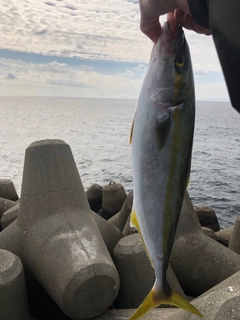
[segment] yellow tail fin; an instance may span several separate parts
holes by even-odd
[[[183,298],[179,295],[176,292],[172,291],[171,295],[165,295],[162,291],[159,295],[154,292],[154,286],[142,303],[130,318],[129,320],[137,320],[141,318],[144,315],[151,309],[160,305],[161,304],[167,304],[174,305],[187,311],[191,312],[196,315],[200,317],[204,317],[203,316],[196,308]]]

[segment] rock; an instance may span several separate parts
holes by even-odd
[[[74,320],[87,319],[92,318],[107,310],[114,300],[118,292],[119,284],[119,276],[95,222],[91,216],[91,210],[75,163],[69,146],[61,140],[43,140],[31,144],[26,150],[23,177],[21,200],[18,219],[0,233],[0,246],[14,250],[20,257],[24,265],[34,276],[48,294],[68,317]]]
[[[4,229],[15,220],[18,218],[19,202],[12,207],[3,213],[3,215],[1,219],[1,223],[2,229]]]
[[[212,229],[205,227],[201,227],[201,228],[205,235],[206,235],[214,240],[217,240],[217,237],[215,233]]]
[[[11,200],[9,200],[5,198],[0,198],[0,221],[1,219],[1,218],[4,212],[8,210],[10,208],[16,205],[16,202]]]
[[[20,260],[17,256],[10,252],[5,250],[0,249],[0,296],[1,300],[0,315],[0,319],[5,320],[26,320],[30,319],[28,308],[27,296],[26,291],[24,276],[23,268],[22,264]]]
[[[240,254],[240,217],[238,217],[235,222],[231,237],[230,239],[228,248],[239,254]]]
[[[196,207],[194,208],[198,218],[201,226],[210,228],[211,229],[215,232],[220,230],[220,228],[216,214],[214,210],[210,207]]]
[[[115,214],[120,211],[123,204],[126,198],[126,193],[121,183],[110,182],[108,185],[104,186],[102,194],[102,215],[105,219],[109,219],[110,218]]]
[[[91,185],[87,191],[86,192],[86,193],[89,203],[91,210],[93,210],[95,212],[99,211],[101,209],[102,205],[102,193],[103,187],[95,183],[96,184]]]
[[[217,237],[217,241],[223,245],[227,247],[228,247],[231,236],[233,231],[233,227],[230,227],[216,232],[215,233]]]
[[[127,196],[121,209],[121,210],[108,220],[108,222],[112,224],[118,228],[119,230],[123,231],[125,225],[130,214],[132,209],[133,197],[133,191],[131,191]]]
[[[3,198],[14,201],[18,200],[18,196],[16,190],[12,181],[8,179],[0,179],[0,197]]]
[[[195,297],[205,292],[219,283],[229,277],[240,269],[240,256],[212,239],[206,236],[202,231],[198,220],[190,199],[188,193],[186,192],[182,208],[177,230],[170,263],[186,295],[195,296]]]
[[[128,308],[137,308],[147,295],[152,288],[155,280],[154,270],[150,263],[144,248],[139,234],[134,234],[123,238],[119,241],[114,250],[114,261],[120,276],[120,286],[119,293],[114,303],[114,307],[119,309]],[[167,279],[172,288],[180,295],[185,296],[171,268],[169,268],[167,274]]]
[[[202,312],[204,316],[204,320],[240,320],[240,272],[237,273],[228,278],[211,289],[193,301],[193,305],[197,308]],[[198,319],[195,315],[185,312],[187,311],[179,310],[174,314],[166,320],[193,320]]]
[[[123,231],[123,235],[124,237],[129,235],[138,233],[138,231],[135,227],[131,227],[130,224],[130,220],[131,216],[130,218],[131,215],[129,215],[129,216],[124,227]]]

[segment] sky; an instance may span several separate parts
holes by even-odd
[[[54,96],[77,97],[110,98],[137,99],[146,71],[152,47],[152,43],[139,29],[140,14],[137,0],[4,0],[0,1],[0,96]],[[228,94],[212,38],[189,31],[185,31],[186,37],[190,48],[194,73],[196,96],[197,100],[218,100],[229,101]],[[162,16],[161,21],[166,19]]]

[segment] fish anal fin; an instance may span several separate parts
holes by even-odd
[[[168,304],[176,306],[194,314],[200,317],[204,317],[203,316],[199,310],[198,310],[191,304],[186,300],[179,295],[174,291],[170,291],[172,292],[166,295],[163,291],[157,292],[156,285],[154,285],[152,289],[142,303],[130,318],[129,320],[137,320],[139,319],[146,314],[149,310],[162,304]]]
[[[136,211],[134,209],[131,213],[130,225],[131,227],[135,227],[138,231],[140,235],[145,251],[153,268],[154,268],[154,266],[149,254],[149,253],[145,244],[144,241],[141,231],[137,217]]]
[[[131,213],[130,224],[131,227],[135,227],[140,233],[140,229],[137,217],[136,211],[134,209]]]

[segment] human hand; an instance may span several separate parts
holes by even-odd
[[[152,41],[156,43],[160,35],[161,31],[161,25],[159,21],[159,16],[171,12],[174,14],[169,14],[167,18],[168,22],[172,24],[177,24],[182,26],[189,30],[192,30],[198,33],[207,35],[211,34],[210,30],[204,28],[195,23],[195,22],[191,16],[187,0],[139,0],[140,9],[141,15],[140,27],[143,33],[147,35]]]

